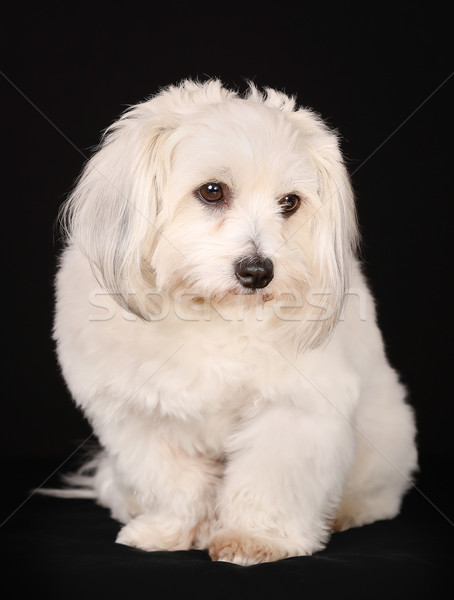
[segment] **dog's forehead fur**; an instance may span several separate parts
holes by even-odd
[[[315,184],[317,179],[314,164],[307,150],[307,144],[304,134],[288,116],[277,108],[267,106],[255,100],[234,98],[210,105],[201,105],[193,115],[188,115],[176,132],[173,153],[173,172],[195,185],[211,179],[224,182],[239,190],[246,190],[265,188],[274,198],[279,195],[295,191],[302,185]]]

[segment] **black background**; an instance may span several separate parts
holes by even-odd
[[[316,4],[301,2],[280,12],[275,4],[257,10],[200,4],[192,6],[169,2],[144,14],[111,8],[106,14],[76,8],[21,13],[3,27],[12,38],[3,55],[3,146],[6,161],[2,185],[4,220],[4,326],[9,333],[6,377],[12,386],[3,409],[11,413],[2,425],[2,452],[18,456],[61,456],[90,431],[72,405],[57,371],[51,339],[54,276],[59,245],[58,229],[54,228],[57,211],[103,130],[128,106],[185,77],[216,77],[243,90],[247,79],[297,95],[300,104],[314,108],[339,132],[357,197],[366,270],[377,299],[380,320],[391,361],[400,372],[417,411],[422,451],[451,452],[453,416],[451,384],[452,354],[449,282],[452,274],[451,221],[453,196],[452,173],[452,80],[446,81],[453,67],[445,16],[433,6],[423,8],[399,2],[388,8],[354,8],[348,3]]]
[[[3,332],[5,393],[0,422],[2,458],[9,460],[41,460],[54,469],[91,433],[87,423],[75,409],[58,372],[50,336],[53,308],[53,281],[60,244],[55,222],[58,210],[101,133],[126,107],[181,79],[218,77],[226,83],[245,90],[247,79],[297,95],[299,103],[313,108],[342,135],[342,145],[355,190],[363,240],[362,253],[370,282],[376,296],[380,321],[390,358],[406,383],[418,420],[420,452],[430,462],[453,457],[451,282],[452,278],[451,225],[453,194],[452,144],[453,62],[449,17],[440,4],[396,2],[388,4],[309,2],[293,3],[148,3],[146,11],[134,4],[100,7],[80,4],[55,8],[8,7],[3,23],[2,82],[2,142],[5,167],[1,185],[3,220]]]

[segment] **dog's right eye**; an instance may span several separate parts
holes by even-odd
[[[225,200],[225,195],[223,187],[220,183],[213,182],[209,182],[204,184],[196,190],[197,195],[203,202],[213,204],[219,203]]]

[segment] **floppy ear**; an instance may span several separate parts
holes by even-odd
[[[88,162],[61,213],[63,227],[70,241],[77,243],[89,260],[94,273],[102,287],[108,291],[120,305],[144,319],[148,319],[146,292],[154,283],[154,275],[144,257],[150,258],[162,227],[166,212],[162,206],[162,192],[171,167],[172,152],[178,141],[176,131],[179,125],[198,104],[219,102],[234,94],[223,88],[219,80],[210,80],[202,84],[191,80],[184,80],[177,86],[170,86],[149,100],[132,107],[106,131],[98,150]]]
[[[107,130],[97,151],[86,165],[72,193],[62,209],[62,221],[69,240],[77,243],[87,257],[99,282],[115,299],[121,306],[143,318],[147,318],[144,293],[147,277],[153,279],[143,263],[144,248],[152,249],[159,229],[159,217],[161,194],[170,162],[169,137],[174,129],[175,122],[164,108],[163,95],[131,108]]]
[[[299,125],[315,166],[318,182],[318,195],[311,205],[309,215],[304,226],[310,227],[311,249],[311,292],[309,318],[312,324],[307,330],[304,346],[313,348],[318,346],[326,340],[337,323],[340,315],[348,286],[350,268],[355,255],[358,243],[358,232],[354,198],[349,178],[339,147],[337,136],[327,128],[320,118],[308,109],[301,109],[292,113]]]

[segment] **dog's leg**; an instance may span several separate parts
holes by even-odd
[[[404,493],[411,485],[412,475],[417,468],[417,453],[415,443],[416,428],[411,407],[404,402],[405,391],[398,381],[396,374],[387,365],[383,368],[375,370],[374,376],[369,379],[356,415],[356,446],[355,459],[347,479],[342,501],[333,524],[334,531],[342,531],[352,527],[364,525],[382,519],[394,518],[398,513]]]
[[[193,547],[207,547],[207,523],[213,520],[215,498],[222,467],[215,462],[194,454],[189,454],[167,440],[158,437],[157,432],[151,432],[148,440],[142,438],[137,440],[136,447],[117,457],[119,471],[124,474],[133,490],[141,513],[122,528],[116,542],[149,551],[156,550],[181,550]]]
[[[310,554],[322,548],[329,534],[330,523],[340,499],[345,478],[353,457],[354,437],[350,423],[326,403],[322,407],[318,398],[319,407],[314,409],[314,414],[290,403],[270,405],[241,428],[232,438],[229,449],[230,455],[218,504],[219,517],[217,531],[211,540],[209,549],[212,559],[233,562],[245,565],[276,560],[289,556]]]

